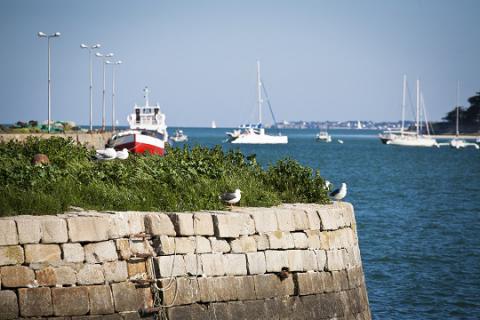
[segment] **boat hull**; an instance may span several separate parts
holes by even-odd
[[[165,142],[158,138],[139,133],[128,133],[130,134],[119,135],[115,136],[111,142],[112,146],[115,150],[121,150],[125,148],[134,153],[147,153],[159,155],[163,155],[165,150]]]
[[[274,136],[263,134],[241,134],[233,140],[230,142],[233,144],[287,144],[288,142],[288,137],[286,136]]]
[[[428,137],[414,136],[405,136],[401,137],[402,136],[386,141],[386,144],[391,145],[403,146],[416,147],[437,147],[439,146],[436,140]]]

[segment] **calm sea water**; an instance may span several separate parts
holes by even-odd
[[[319,170],[323,176],[338,186],[342,182],[348,183],[348,195],[346,199],[355,206],[359,238],[371,309],[374,319],[480,319],[480,151],[475,149],[456,150],[448,148],[406,148],[382,145],[373,131],[330,130],[334,141],[330,144],[314,142],[315,130],[282,130],[289,138],[288,145],[252,146],[223,144],[224,148],[240,148],[245,154],[256,154],[260,163],[267,164],[285,157],[291,157],[303,164]],[[225,137],[225,129],[182,128],[189,137],[189,143],[210,146],[221,144]],[[345,144],[338,144],[337,139],[343,140]]]

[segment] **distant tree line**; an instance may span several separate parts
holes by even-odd
[[[460,133],[480,133],[480,92],[475,93],[477,94],[468,99],[470,106],[467,108],[460,106],[459,109],[459,129]],[[457,111],[455,106],[453,110],[449,111],[443,119],[445,121],[432,124],[435,133],[455,133],[456,127]]]

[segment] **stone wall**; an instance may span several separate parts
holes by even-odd
[[[7,142],[12,140],[16,140],[21,142],[26,140],[29,136],[48,139],[49,137],[53,136],[65,138],[72,138],[73,140],[82,144],[86,144],[90,147],[97,149],[103,149],[108,140],[112,136],[112,132],[96,133],[85,133],[81,132],[77,133],[56,133],[52,134],[44,133],[0,133],[0,142]]]
[[[290,204],[272,208],[237,208],[230,212],[162,213],[130,212],[71,212],[55,216],[19,216],[0,219],[0,319],[33,318],[66,319],[126,319],[153,318],[155,314],[172,319],[371,319],[358,244],[353,207],[347,203],[335,203],[331,205]]]

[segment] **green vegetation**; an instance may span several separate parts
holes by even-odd
[[[257,163],[254,156],[245,157],[240,151],[224,152],[219,146],[211,149],[201,147],[185,148],[169,148],[165,157],[146,155],[132,155],[126,160],[94,161],[94,151],[71,141],[56,136],[49,139],[29,138],[23,143],[13,141],[0,144],[0,216],[20,214],[48,214],[64,212],[70,206],[101,210],[183,211],[209,209],[224,209],[224,204],[217,198],[220,193],[238,188],[242,190],[241,206],[270,206],[285,202],[305,202],[328,203],[327,192],[322,188],[324,181],[319,174],[291,159],[285,159],[264,169]],[[47,165],[32,165],[32,159],[36,153],[46,154],[51,162]]]

